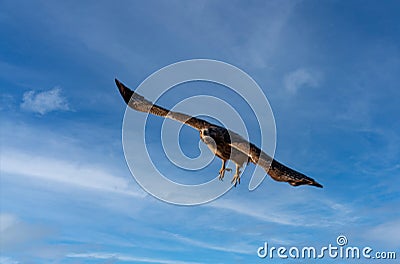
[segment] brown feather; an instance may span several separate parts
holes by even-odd
[[[119,80],[115,79],[116,84],[126,104],[127,104],[133,109],[141,112],[150,113],[159,116],[172,119],[180,122],[190,126],[198,130],[206,128],[211,126],[212,124],[204,120],[181,113],[177,112],[170,111],[164,108],[154,104],[146,99],[142,96],[136,93],[130,89],[121,82]]]
[[[142,112],[150,113],[159,116],[175,120],[190,126],[200,131],[201,138],[216,155],[223,160],[232,160],[240,167],[246,162],[250,161],[255,164],[262,167],[276,181],[288,182],[291,186],[310,185],[322,188],[322,185],[317,182],[313,179],[280,163],[271,157],[256,146],[243,138],[238,134],[227,129],[210,123],[204,120],[181,113],[170,111],[147,100],[142,96],[134,92],[119,81],[115,79],[116,84],[126,104],[133,109]]]

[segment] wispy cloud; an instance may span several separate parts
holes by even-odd
[[[352,216],[353,210],[350,206],[332,201],[329,199],[319,197],[319,202],[313,205],[309,201],[314,199],[311,195],[307,195],[303,193],[299,196],[295,196],[292,189],[285,197],[288,198],[284,201],[270,199],[268,204],[265,204],[262,209],[258,206],[256,211],[253,205],[254,202],[250,200],[237,201],[228,199],[220,199],[208,204],[209,206],[230,211],[234,213],[255,219],[267,222],[290,227],[302,226],[303,227],[325,227],[343,225],[343,218],[348,223],[356,221],[356,217]],[[320,214],[324,212],[324,216],[322,218]],[[294,199],[291,199],[291,194]]]
[[[15,99],[13,95],[9,94],[1,94],[0,97],[0,111],[3,110],[13,109],[15,101]]]
[[[18,248],[28,243],[34,242],[50,234],[52,230],[48,228],[43,226],[39,226],[26,223],[13,214],[1,213],[0,216],[0,237],[1,235],[0,244],[0,248],[4,250],[8,250]]]
[[[185,244],[189,244],[193,246],[208,249],[225,252],[230,252],[246,254],[253,254],[254,248],[255,247],[250,246],[247,244],[237,244],[233,245],[231,244],[227,245],[221,244],[223,245],[218,245],[211,243],[198,240],[182,236],[183,235],[176,234],[168,234],[169,238],[172,235],[172,237],[176,240],[184,243]]]
[[[278,224],[294,226],[304,224],[299,221],[292,221],[293,216],[289,215],[284,215],[283,211],[277,211],[274,213],[275,210],[271,210],[266,214],[262,211],[258,210],[254,210],[254,208],[250,207],[243,203],[231,200],[226,200],[221,199],[209,204],[213,207],[231,211],[235,213],[258,219],[259,220],[265,221]]]
[[[10,227],[15,223],[17,222],[17,220],[15,216],[11,214],[7,214],[3,213],[1,214],[0,215],[0,232],[3,232]]]
[[[171,264],[199,264],[200,262],[181,261],[168,259],[163,259],[151,258],[131,256],[118,253],[96,252],[92,252],[88,253],[71,253],[67,255],[67,257],[72,258],[95,259],[108,260],[128,262],[137,262],[150,263]]]
[[[62,96],[61,92],[61,88],[57,87],[53,87],[55,88],[49,90],[40,92],[30,91],[23,93],[23,101],[20,106],[24,110],[36,113],[43,115],[49,112],[56,111],[69,111],[70,109],[66,98]]]
[[[1,256],[0,257],[0,264],[16,264],[21,263],[9,257]]]
[[[385,244],[393,246],[398,247],[400,246],[400,219],[396,219],[398,220],[383,223],[373,228],[367,232],[367,237],[375,241],[379,241]]]
[[[308,87],[316,87],[319,85],[321,77],[319,73],[315,71],[308,69],[302,68],[300,68],[296,70],[292,72],[291,72],[284,77],[284,83],[285,89],[289,92],[293,94],[297,93],[300,89]]]
[[[46,181],[53,182],[59,182],[72,185],[78,187],[89,188],[95,190],[106,191],[139,197],[143,197],[145,194],[136,188],[137,191],[133,190],[133,185],[131,179],[116,176],[98,167],[94,167],[89,165],[83,165],[77,162],[46,157],[26,154],[19,151],[11,150],[2,150],[2,173],[7,173],[27,176]]]
[[[273,67],[272,61],[278,50],[284,45],[283,41],[287,24],[295,9],[298,1],[266,1],[257,6],[250,4],[244,8],[234,5],[224,8],[224,13],[229,12],[233,12],[239,17],[247,17],[234,27],[239,30],[233,30],[229,27],[215,27],[215,24],[224,24],[228,18],[216,12],[215,16],[222,20],[221,23],[215,23],[209,28],[214,31],[215,37],[223,36],[219,42],[225,44],[227,55],[233,59],[240,65],[245,65],[247,69],[261,69]],[[236,23],[240,20],[233,19],[230,24]],[[207,14],[212,14],[216,11],[208,10]],[[248,16],[249,11],[256,15],[252,16]],[[211,20],[216,20],[213,16]]]

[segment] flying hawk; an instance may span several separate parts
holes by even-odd
[[[227,160],[231,160],[235,163],[236,167],[235,173],[231,182],[236,186],[240,181],[240,175],[243,164],[247,162],[251,162],[262,167],[275,181],[288,182],[291,186],[310,185],[322,188],[323,186],[311,178],[284,165],[272,158],[256,146],[246,140],[238,134],[223,127],[211,123],[204,120],[181,113],[170,111],[162,107],[155,105],[130,89],[115,78],[116,84],[126,104],[133,109],[142,112],[149,113],[166,118],[175,120],[198,130],[200,134],[200,138],[216,156],[222,160],[222,166],[219,172],[219,179],[222,180],[226,171],[232,170],[226,167]]]

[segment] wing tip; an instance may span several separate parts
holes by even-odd
[[[322,185],[314,180],[310,178],[307,178],[309,179],[298,181],[288,181],[289,184],[296,187],[299,186],[303,185],[307,185],[314,186],[319,188],[323,188],[323,185]]]
[[[126,104],[128,104],[134,92],[126,86],[116,78],[115,77],[115,82],[117,87],[118,87],[120,93],[124,100]]]
[[[309,185],[314,186],[320,188],[324,188],[322,187],[324,186],[319,183],[315,181],[314,181]]]

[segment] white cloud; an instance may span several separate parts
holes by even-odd
[[[0,97],[0,110],[6,110],[13,109],[14,103],[15,103],[15,99],[13,95],[9,94],[1,94]]]
[[[75,162],[58,159],[35,155],[29,155],[19,151],[9,150],[2,150],[1,169],[2,173],[8,173],[33,177],[39,180],[58,182],[72,185],[78,187],[89,188],[94,190],[107,191],[133,196],[143,197],[145,194],[137,189],[132,182],[131,179],[120,177],[113,175],[100,168],[87,165],[83,165]]]
[[[212,250],[226,252],[231,252],[245,254],[253,254],[254,248],[254,247],[244,243],[240,244],[232,244],[230,243],[229,245],[225,244],[218,245],[206,242],[205,242],[182,236],[178,234],[168,234],[170,233],[166,234],[170,237],[172,236],[174,239],[183,243],[186,245],[192,245],[196,247],[199,247]]]
[[[23,101],[20,106],[23,110],[34,112],[43,115],[49,112],[61,110],[62,111],[66,111],[70,110],[68,103],[65,97],[61,96],[61,88],[57,87],[46,91],[40,92],[35,93],[35,91],[29,91],[24,93],[23,97]]]
[[[11,264],[24,263],[26,259],[37,258],[49,260],[54,260],[64,256],[69,252],[82,247],[82,245],[78,246],[71,244],[47,244],[48,239],[56,239],[59,232],[58,226],[50,226],[47,221],[40,223],[37,220],[33,221],[29,221],[29,217],[23,218],[14,214],[4,213],[0,213],[0,224],[1,228],[0,233],[0,251],[2,256],[0,256],[0,264]],[[45,213],[40,212],[40,217],[43,221]]]
[[[347,205],[338,203],[326,198],[319,197],[319,204],[310,204],[310,200],[317,199],[299,190],[290,190],[283,196],[287,197],[284,201],[270,197],[269,202],[264,204],[262,208],[253,206],[255,201],[243,199],[239,201],[228,199],[219,199],[207,204],[208,206],[229,211],[244,216],[263,221],[280,225],[296,227],[296,226],[307,227],[327,227],[343,225],[344,222],[349,223],[356,221],[356,217],[352,216],[353,210]],[[325,216],[320,216],[322,212]]]
[[[11,258],[3,256],[0,256],[0,264],[16,264],[21,263]]]
[[[0,216],[0,238],[0,248],[4,250],[15,249],[20,247],[28,243],[37,241],[37,240],[46,236],[52,231],[49,228],[41,226],[26,223],[20,219],[16,216],[11,214],[1,213]],[[15,263],[11,261],[10,263]]]
[[[398,247],[400,246],[400,219],[397,219],[397,220],[381,224],[373,228],[369,231],[367,233],[367,237],[372,240],[377,241],[379,241],[385,244],[393,246]]]
[[[281,49],[284,44],[283,39],[285,32],[285,27],[293,12],[297,4],[297,1],[281,1],[277,2],[271,1],[264,1],[263,6],[263,12],[268,12],[267,15],[250,17],[245,23],[246,28],[244,38],[243,35],[243,31],[233,32],[223,32],[220,36],[234,36],[230,41],[229,45],[235,44],[231,50],[231,56],[234,56],[236,60],[247,67],[264,68],[272,66],[272,58],[275,54],[277,50]],[[248,9],[244,10],[239,7],[234,12],[240,14],[243,12],[248,12]],[[241,36],[235,36],[237,34],[241,34]],[[237,39],[241,39],[241,41],[237,41]],[[258,12],[256,9],[254,12]]]
[[[300,89],[304,87],[316,87],[319,85],[320,81],[320,74],[314,71],[308,69],[300,68],[288,74],[284,77],[284,85],[286,90],[291,93],[294,94]]]
[[[72,258],[81,258],[92,259],[111,260],[127,262],[136,262],[149,263],[172,264],[198,264],[201,262],[194,262],[182,261],[165,259],[161,259],[149,258],[132,256],[128,255],[125,255],[118,253],[96,252],[92,252],[88,253],[71,253],[67,255],[67,257]]]
[[[220,199],[215,201],[215,202],[208,204],[213,207],[231,211],[235,213],[243,215],[264,221],[285,225],[296,226],[305,224],[300,221],[292,221],[293,216],[289,215],[284,215],[283,211],[269,210],[268,214],[260,210],[256,210],[252,207],[247,205],[244,203],[230,200],[226,199]]]
[[[7,229],[13,225],[17,222],[17,220],[15,216],[11,214],[7,214],[3,213],[1,214],[0,215],[0,232],[4,232]]]

